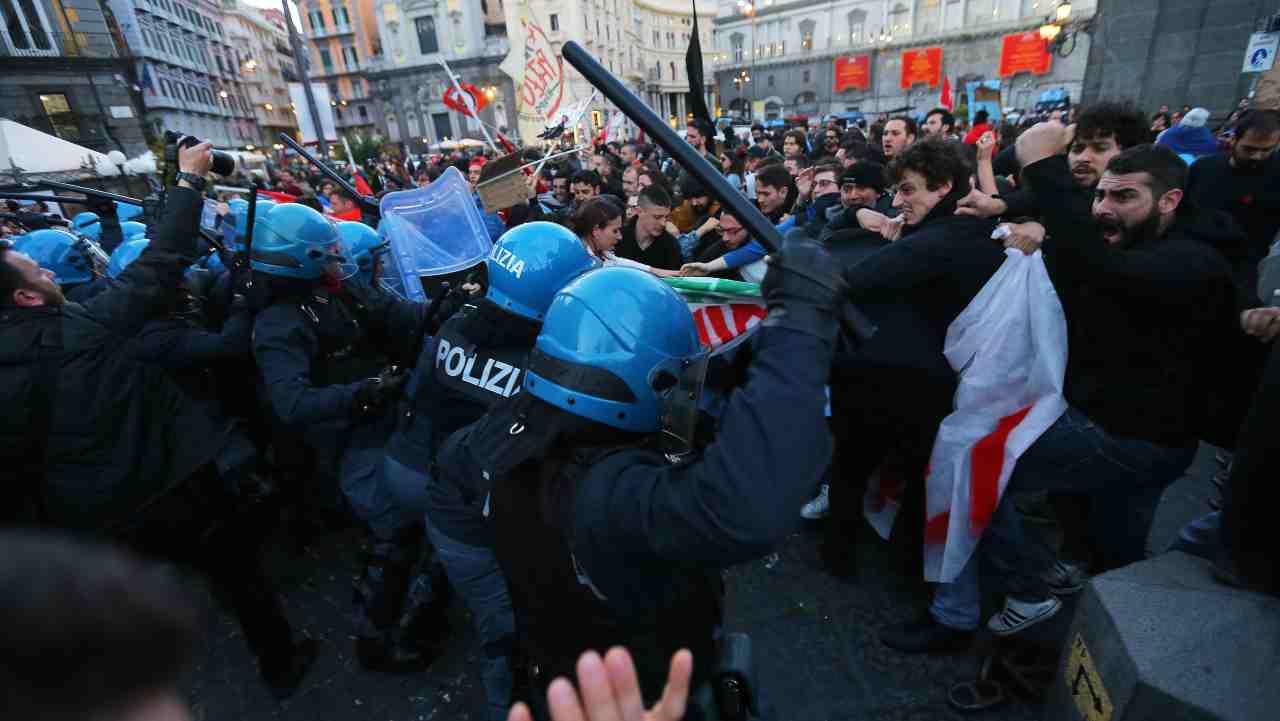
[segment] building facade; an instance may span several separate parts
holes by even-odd
[[[297,81],[298,77],[282,13],[278,11],[266,12],[237,0],[223,0],[223,20],[235,46],[245,50],[247,57],[241,67],[241,76],[247,97],[252,107],[258,134],[253,144],[258,148],[268,149],[280,144],[278,137],[282,131],[296,137],[297,129],[296,117],[292,111],[288,83]]]
[[[403,146],[410,153],[421,153],[436,143],[464,138],[482,138],[481,121],[490,131],[511,134],[516,122],[511,80],[498,69],[509,50],[502,0],[379,0],[375,15],[383,54],[374,63],[368,76],[373,95],[378,127],[389,142]],[[452,85],[440,61],[445,61],[462,82],[479,87],[487,104],[479,112],[479,119],[468,117],[444,104],[444,98]]]
[[[324,83],[328,88],[336,127],[339,132],[358,131],[371,132],[375,127],[375,118],[367,76],[376,66],[375,59],[383,53],[375,13],[375,0],[300,0],[297,4],[302,24],[300,30],[305,36],[309,52],[309,77],[312,83]]]
[[[565,0],[524,0],[530,15],[546,33],[547,39],[557,53],[566,41],[576,41],[659,115],[675,126],[683,127],[687,117],[686,97],[689,87],[685,58],[693,32],[694,3],[687,0],[590,0],[584,3]],[[704,94],[713,98],[713,22],[718,8],[714,2],[706,1],[697,4],[704,70]],[[617,108],[598,94],[578,130],[585,132],[598,130],[597,123],[608,123]],[[590,97],[594,89],[580,74],[566,66],[568,88],[573,99]],[[508,9],[507,22],[510,28],[519,20],[514,6]]]
[[[130,88],[127,53],[116,28],[97,0],[0,0],[5,22],[0,30],[0,116],[103,153],[118,150],[133,158],[147,149],[140,109]]]
[[[1039,29],[1057,10],[1057,0],[753,0],[722,0],[716,23],[716,82],[722,114],[744,119],[767,120],[799,115],[812,117],[834,112],[926,112],[939,104],[943,78],[949,82],[958,111],[968,109],[968,83],[985,81],[991,90],[999,89],[999,102],[1003,108],[1032,109],[1043,91],[1064,90],[1072,102],[1079,102],[1091,43],[1089,33],[1076,31],[1088,25],[1097,8],[1094,0],[1073,3],[1063,44],[1045,58],[1026,54],[1039,38]]]
[[[1280,11],[1278,0],[1181,0],[1100,0],[1084,90],[1085,99],[1123,97],[1133,99],[1150,113],[1164,103],[1175,109],[1187,105],[1206,107],[1217,117],[1227,116],[1241,98],[1249,94],[1258,75],[1241,73],[1250,34],[1264,30],[1267,18]]]
[[[134,73],[146,110],[146,118],[150,131],[158,135],[165,130],[172,130],[209,140],[218,148],[235,149],[254,144],[260,139],[254,112],[241,76],[250,55],[244,46],[237,47],[222,19],[222,7],[211,0],[107,0],[134,61]]]

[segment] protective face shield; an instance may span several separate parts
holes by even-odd
[[[657,394],[660,405],[663,448],[668,454],[681,455],[692,452],[696,432],[699,406],[705,382],[710,357],[707,352],[701,355],[678,359],[678,368],[673,361],[672,367],[658,370],[650,383]]]
[[[699,343],[691,312],[686,302],[670,286],[645,271],[622,267],[607,267],[581,275],[557,293],[548,310],[525,376],[523,390],[567,412],[627,431],[647,434],[662,431],[670,452],[684,452],[690,448],[708,356]]]
[[[357,277],[366,283],[372,283],[378,259],[388,251],[388,243],[380,237],[374,229],[358,221],[338,221],[337,226],[342,242],[343,252],[347,259],[357,267]]]
[[[293,203],[277,205],[255,220],[252,253],[250,264],[253,269],[269,274],[284,277],[315,280],[324,275],[337,279],[346,279],[357,272],[357,266],[348,260],[342,251],[340,234],[334,222],[309,207]]]

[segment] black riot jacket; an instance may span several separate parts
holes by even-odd
[[[476,421],[496,402],[520,393],[527,356],[535,341],[542,324],[507,312],[483,298],[478,304],[465,306],[443,323],[435,335],[425,339],[398,428],[387,446],[388,455],[402,464],[425,472],[434,458],[436,447],[454,431]]]
[[[128,342],[147,323],[173,307],[184,270],[193,260],[201,197],[192,189],[173,188],[152,244],[123,272],[120,283],[85,303],[33,308],[0,307],[0,427],[0,478],[7,493],[6,512],[12,509],[13,495],[41,494],[45,520],[55,525],[104,531],[125,525],[138,511],[187,478],[215,457],[231,435],[230,423],[214,419],[180,390],[161,367],[132,360]],[[31,489],[32,478],[41,473],[48,479],[43,488]],[[38,454],[36,442],[43,442],[43,452]]]

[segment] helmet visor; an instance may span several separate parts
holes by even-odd
[[[663,447],[666,452],[675,455],[682,455],[693,451],[698,412],[710,356],[704,353],[678,360],[678,368],[659,370],[655,375],[653,383],[659,398],[661,415]],[[674,377],[669,370],[676,370]]]
[[[350,259],[344,252],[340,243],[335,241],[331,244],[310,246],[306,251],[308,258],[324,267],[324,274],[336,280],[344,280],[356,275],[359,269],[357,264]]]

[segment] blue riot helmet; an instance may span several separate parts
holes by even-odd
[[[223,240],[229,241],[233,235],[234,241],[232,250],[243,252],[245,248],[244,243],[247,231],[249,203],[247,199],[237,198],[227,202],[231,212],[223,218],[223,223],[228,225],[224,227]],[[261,218],[277,204],[271,200],[259,199],[256,205],[255,214],[257,218]]]
[[[72,228],[77,232],[95,241],[100,241],[101,231],[102,227],[98,214],[86,211],[78,214],[73,217],[71,224]]]
[[[132,239],[124,241],[112,252],[107,267],[107,276],[113,279],[118,278],[125,268],[135,260],[149,244],[149,240],[143,239]]]
[[[495,244],[487,261],[488,287],[486,297],[497,306],[520,316],[541,321],[554,296],[566,283],[584,272],[597,266],[598,262],[587,250],[582,240],[564,226],[552,222],[536,221],[519,225],[503,234]]]
[[[135,219],[143,215],[144,210],[142,206],[129,203],[123,203],[116,200],[117,217],[122,224]]]
[[[215,274],[222,273],[226,268],[218,252],[213,252],[197,263],[198,265],[202,265],[203,269]]]
[[[124,241],[136,240],[146,238],[147,228],[145,224],[135,221],[127,221],[121,223],[122,236]]]
[[[523,386],[526,392],[570,413],[630,432],[647,433],[663,430],[667,440],[677,441],[672,450],[683,452],[690,449],[708,356],[700,344],[689,306],[674,289],[649,273],[634,268],[608,267],[583,274],[555,294],[530,359]]]
[[[255,270],[276,276],[315,280],[327,273],[334,277],[345,278],[354,274],[355,266],[342,254],[341,237],[335,223],[308,206],[292,203],[276,205],[255,219],[250,265]]]
[[[356,221],[341,221],[336,223],[342,242],[343,253],[350,262],[355,264],[359,278],[371,284],[375,281],[375,269],[379,257],[388,251],[389,242],[379,236],[378,232],[366,224]]]
[[[27,255],[41,267],[54,273],[54,280],[61,285],[71,285],[93,281],[92,262],[84,250],[82,242],[70,233],[55,229],[41,229],[26,234],[18,238],[14,245],[14,249]]]

